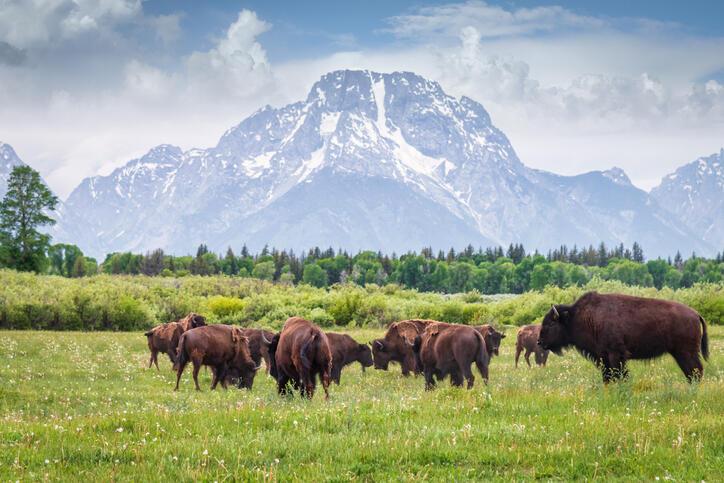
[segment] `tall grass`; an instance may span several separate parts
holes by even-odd
[[[341,386],[333,386],[329,402],[318,396],[311,401],[277,397],[272,379],[260,373],[251,392],[234,389],[209,391],[209,376],[202,371],[202,392],[195,392],[188,370],[178,393],[172,391],[175,377],[166,359],[161,370],[147,369],[148,353],[140,333],[0,332],[0,479],[13,481],[51,479],[97,481],[220,480],[384,480],[595,479],[721,481],[724,477],[724,328],[711,328],[712,357],[702,383],[690,387],[669,355],[653,362],[632,362],[630,381],[604,387],[594,366],[573,351],[561,358],[551,355],[547,368],[513,368],[513,333],[511,329],[490,369],[490,383],[486,388],[478,375],[473,391],[452,388],[445,382],[432,392],[424,392],[422,377],[403,378],[397,366],[386,372],[352,366],[343,372]],[[382,330],[356,329],[349,333],[362,342],[380,335]]]

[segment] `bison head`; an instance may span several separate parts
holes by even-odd
[[[190,320],[190,322],[191,328],[195,328],[199,327],[204,326],[206,325],[205,321],[205,317],[202,316],[197,314],[193,314]]]
[[[499,354],[499,349],[502,339],[505,338],[505,334],[499,332],[492,327],[490,327],[488,335],[484,337],[486,341],[486,345],[488,342],[493,355],[498,356]]]
[[[244,336],[242,330],[235,327],[232,331],[232,343],[234,344],[235,354],[233,361],[231,365],[234,373],[238,374],[239,380],[238,388],[252,388],[255,375],[260,366],[256,365],[251,357],[248,346],[248,338]]]
[[[382,370],[388,370],[389,363],[392,358],[383,339],[376,339],[370,343],[373,360],[375,369]]]
[[[562,349],[572,344],[569,330],[571,319],[570,307],[563,305],[553,305],[550,310],[546,313],[542,323],[538,343],[544,350],[550,350],[559,355],[561,354]]]
[[[373,365],[373,361],[372,352],[369,346],[363,344],[359,344],[357,350],[357,359],[362,366],[363,372],[366,367],[369,367]]]

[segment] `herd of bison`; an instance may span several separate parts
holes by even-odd
[[[211,367],[213,377],[211,390],[220,382],[225,389],[229,382],[250,390],[263,358],[268,373],[276,379],[279,394],[288,394],[292,389],[309,398],[313,397],[318,376],[327,398],[330,382],[340,383],[342,368],[357,361],[363,366],[386,370],[392,361],[400,364],[403,375],[424,374],[425,389],[432,389],[437,381],[449,376],[452,385],[472,388],[475,378],[471,369],[473,363],[487,384],[490,359],[496,355],[504,335],[489,325],[471,326],[428,320],[404,320],[390,324],[384,337],[362,345],[348,335],[325,332],[311,322],[298,317],[289,318],[279,333],[258,329],[218,324],[206,325],[204,316],[192,313],[180,320],[157,326],[145,333],[151,353],[149,364],[158,366],[158,353],[167,353],[177,373],[176,389],[187,364],[192,362],[195,387],[199,390],[198,373],[202,365]],[[563,349],[573,347],[601,368],[604,382],[627,378],[626,362],[631,359],[650,359],[668,353],[672,355],[690,383],[704,376],[699,353],[708,359],[708,341],[705,321],[695,310],[677,302],[620,295],[589,292],[570,305],[553,305],[543,318],[542,324],[523,326],[517,333],[515,361],[516,367],[522,351],[529,366],[531,352],[537,365],[545,365],[550,350],[559,355]]]

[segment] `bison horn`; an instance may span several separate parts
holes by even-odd
[[[265,344],[270,345],[272,341],[271,341],[266,338],[264,333],[262,331],[261,336],[262,334],[262,338]]]
[[[559,318],[559,313],[556,308],[553,304],[551,309],[553,312],[556,320],[557,319]]]
[[[260,364],[254,368],[254,370],[255,372],[259,370],[262,366],[262,364]]]
[[[373,344],[377,345],[380,350],[384,349],[384,346],[381,341],[377,340],[373,342],[375,343]]]

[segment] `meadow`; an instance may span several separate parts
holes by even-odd
[[[559,358],[551,354],[547,368],[513,367],[515,327],[509,327],[499,355],[491,364],[489,386],[484,386],[478,374],[474,390],[451,388],[446,381],[433,392],[424,392],[422,377],[403,378],[397,365],[387,372],[350,366],[343,372],[341,385],[332,387],[329,402],[318,395],[311,401],[277,397],[273,380],[261,371],[251,392],[236,389],[209,391],[210,373],[202,372],[202,392],[194,392],[190,371],[185,371],[180,392],[172,392],[175,376],[166,357],[159,371],[146,368],[149,354],[141,332],[1,331],[0,345],[0,480],[27,480],[146,481],[151,480],[258,481],[423,480],[620,479],[723,481],[724,473],[724,326],[710,326],[711,357],[703,382],[690,386],[669,356],[651,362],[632,362],[630,381],[604,386],[595,367],[573,351]],[[349,333],[362,342],[382,334],[382,329],[358,328]]]

